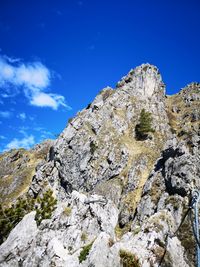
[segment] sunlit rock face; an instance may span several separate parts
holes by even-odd
[[[36,166],[44,160],[45,160],[50,147],[54,144],[52,140],[47,140],[42,143],[37,145],[32,149],[28,151],[24,149],[13,149],[0,155],[0,203],[7,206],[14,202],[18,198],[24,195],[28,191],[31,184],[33,175],[35,174],[37,170]]]
[[[151,98],[154,94],[158,93],[165,94],[165,87],[162,81],[162,78],[158,70],[155,66],[148,64],[142,64],[142,65],[136,68],[131,70],[126,76],[122,78],[120,82],[118,82],[117,87],[120,88],[122,87],[123,89],[128,90],[131,94],[136,96],[143,97]]]
[[[174,234],[179,225],[188,206],[190,193],[195,189],[200,189],[200,88],[198,83],[193,83],[187,86],[176,95],[170,96],[165,96],[165,86],[158,70],[155,66],[148,64],[143,64],[132,70],[118,82],[116,88],[106,87],[97,95],[93,102],[71,119],[64,130],[51,146],[46,154],[45,160],[39,162],[33,174],[28,191],[30,197],[36,197],[50,187],[58,201],[57,206],[50,219],[43,220],[39,226],[36,225],[34,212],[27,215],[22,220],[11,232],[7,239],[0,247],[0,266],[19,266],[19,261],[24,267],[35,266],[100,267],[123,267],[129,259],[131,266],[156,267],[160,266],[187,267],[195,267],[195,244],[190,223],[187,218],[180,232]],[[152,114],[152,127],[155,131],[151,133],[143,141],[137,138],[136,130],[142,109]],[[0,158],[4,163],[9,154],[4,154]],[[25,236],[27,224],[30,228],[30,232]],[[17,169],[25,167],[22,163]],[[165,245],[167,249],[165,254]]]

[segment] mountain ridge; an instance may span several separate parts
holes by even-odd
[[[107,87],[101,91],[90,105],[78,113],[76,117],[69,121],[68,125],[56,140],[52,143],[45,145],[49,151],[45,160],[41,161],[38,165],[27,190],[27,194],[33,198],[42,195],[46,188],[51,188],[58,202],[57,206],[50,219],[43,220],[40,226],[36,225],[34,212],[27,214],[24,218],[11,232],[7,239],[0,247],[0,266],[17,265],[20,258],[24,266],[93,266],[97,267],[110,266],[158,266],[164,254],[166,236],[173,236],[168,238],[167,251],[166,255],[162,262],[162,266],[194,266],[195,262],[194,240],[191,227],[188,221],[184,226],[187,231],[174,237],[173,234],[180,223],[189,200],[189,196],[193,190],[199,188],[200,155],[199,151],[200,139],[200,83],[191,83],[174,96],[166,96],[165,87],[158,69],[154,66],[147,63],[140,66],[131,71],[119,81],[115,89]],[[138,140],[136,130],[142,109],[148,111],[152,117],[152,126],[155,132],[149,133],[145,140]],[[21,232],[28,221],[31,231],[27,236],[22,236]],[[87,244],[91,248],[85,258],[80,260],[80,256]],[[126,265],[126,260],[132,258],[131,265]],[[12,242],[17,238],[18,242]]]

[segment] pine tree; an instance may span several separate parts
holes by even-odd
[[[152,132],[156,132],[155,131],[152,127],[152,119],[151,114],[150,112],[146,112],[143,108],[140,114],[139,124],[136,127],[136,134],[139,140],[140,139],[144,140],[148,137],[148,133]]]
[[[50,219],[52,215],[52,213],[55,209],[56,207],[57,201],[53,196],[53,191],[49,189],[45,192],[44,192],[42,196],[39,196],[35,199],[27,195],[26,197],[22,198],[18,198],[15,204],[14,204],[10,207],[4,208],[0,203],[0,244],[5,241],[10,232],[21,220],[25,215],[34,210],[36,210],[36,216],[35,218],[38,225],[45,219]]]

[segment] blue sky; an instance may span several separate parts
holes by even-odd
[[[22,146],[28,148],[47,138],[53,138],[65,128],[68,119],[90,103],[102,88],[109,86],[114,87],[119,79],[127,73],[130,69],[147,62],[155,65],[159,68],[167,88],[167,93],[171,94],[177,92],[188,83],[200,80],[200,49],[200,0],[167,1],[147,0],[125,0],[121,1],[105,0],[98,1],[94,0],[62,0],[0,0],[0,151]]]

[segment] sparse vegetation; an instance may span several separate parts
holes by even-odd
[[[69,118],[68,120],[68,124],[70,124],[72,122],[73,118]]]
[[[93,155],[97,148],[97,146],[94,142],[93,140],[90,144],[90,151],[92,155]]]
[[[38,225],[40,224],[42,220],[51,218],[52,213],[55,208],[57,201],[53,196],[53,192],[49,189],[44,193],[42,197],[38,197],[35,199],[28,196],[25,198],[19,198],[12,206],[7,208],[3,208],[1,204],[0,207],[0,243],[4,242],[4,241],[7,237],[12,229],[20,222],[25,215],[34,210],[36,210],[36,214],[35,218]]]
[[[124,234],[130,231],[131,224],[130,223],[126,224],[124,227],[120,227],[118,223],[115,228],[115,232],[116,236],[120,239]]]
[[[128,251],[121,249],[119,252],[120,257],[122,265],[124,266],[122,267],[140,267],[140,264],[138,259],[135,255]]]
[[[138,234],[141,230],[140,226],[136,226],[133,231],[134,236],[135,235]]]
[[[41,160],[44,160],[49,150],[49,146],[47,143],[43,145],[39,145],[37,149],[28,150],[22,149],[13,149],[7,152],[1,154],[0,159],[0,202],[4,208],[8,208],[14,203],[15,203],[17,199],[23,195],[25,195],[28,190],[35,172],[36,167]]]
[[[57,201],[53,196],[53,191],[49,189],[44,193],[42,197],[38,197],[36,200],[36,206],[35,204],[36,212],[36,216],[35,218],[38,225],[40,224],[42,220],[46,219],[50,219],[53,211],[55,210],[55,208]]]
[[[145,140],[148,136],[148,135],[151,131],[152,133],[156,131],[152,128],[152,119],[151,114],[150,112],[146,112],[143,108],[140,114],[140,118],[139,121],[140,121],[138,125],[136,125],[136,132],[137,138],[141,140]]]
[[[101,91],[100,94],[102,95],[103,101],[107,101],[105,100],[110,97],[114,92],[114,90],[110,89],[106,89],[105,91],[105,89]]]
[[[63,211],[63,214],[66,216],[70,216],[72,210],[71,207],[65,207]]]
[[[190,134],[186,131],[184,130],[182,130],[178,133],[178,137],[182,137],[182,136]]]
[[[81,237],[81,241],[85,242],[86,241],[88,237],[86,232],[82,232]]]
[[[91,243],[83,247],[82,251],[80,252],[79,259],[79,263],[81,263],[86,260],[86,259],[89,254],[91,248],[93,244],[93,242],[91,242]]]
[[[1,243],[6,239],[10,232],[19,222],[25,215],[34,209],[34,200],[29,198],[25,199],[18,199],[18,201],[10,207],[8,208],[3,208],[1,204],[0,207],[0,243]]]

